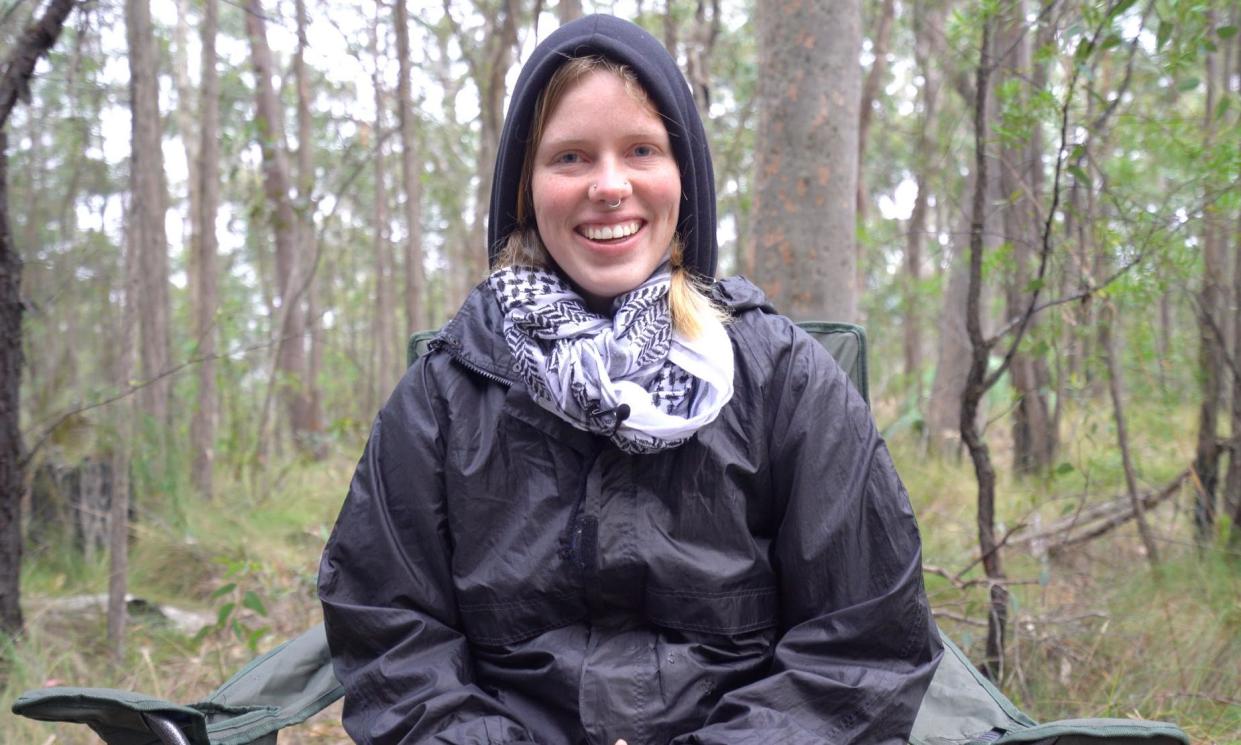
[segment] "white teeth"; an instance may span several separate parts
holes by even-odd
[[[636,233],[639,229],[641,225],[640,221],[633,221],[613,226],[594,227],[590,226],[584,226],[582,230],[583,234],[588,238],[592,240],[608,240],[625,237]]]

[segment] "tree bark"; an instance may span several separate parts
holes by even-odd
[[[139,397],[144,414],[159,426],[171,426],[171,377],[165,375],[171,359],[169,275],[168,248],[164,220],[167,202],[164,179],[155,41],[148,0],[125,0],[130,75],[131,119],[131,174],[133,238],[140,259],[137,316],[140,330],[138,347],[142,378],[153,382],[140,390]]]
[[[397,101],[401,137],[402,169],[405,198],[406,237],[404,255],[404,272],[405,284],[404,303],[407,334],[428,329],[425,300],[426,286],[422,247],[421,205],[422,189],[421,181],[422,161],[417,139],[416,122],[411,91],[411,54],[407,21],[406,0],[396,0],[395,25],[399,66]],[[575,3],[562,0],[559,7],[562,23],[567,22],[565,14],[572,12]],[[576,3],[576,14],[581,15],[580,3]]]
[[[391,245],[389,229],[386,161],[382,143],[375,150],[373,158],[374,174],[374,213],[373,268],[376,287],[372,335],[374,369],[368,386],[384,397],[395,382],[394,349],[396,342],[392,327],[394,308],[391,285]],[[373,84],[376,112],[374,129],[377,134],[385,130],[384,114],[386,105],[381,71],[383,62],[380,56],[378,42],[380,18],[376,16],[372,34],[372,52],[374,63]],[[374,401],[373,409],[378,410],[378,401]]]
[[[1109,302],[1105,308],[1100,329],[1100,339],[1109,379],[1109,389],[1117,432],[1117,443],[1121,453],[1126,485],[1140,537],[1153,570],[1157,570],[1159,563],[1158,549],[1145,516],[1143,501],[1139,493],[1134,465],[1132,461],[1122,395],[1123,386],[1122,375],[1117,353],[1114,326],[1116,319],[1115,307]]]
[[[305,436],[311,429],[305,390],[306,373],[304,332],[305,318],[299,300],[304,279],[301,252],[298,244],[298,224],[289,195],[290,172],[285,144],[283,116],[272,82],[273,63],[266,36],[264,13],[260,0],[246,0],[245,23],[251,46],[252,62],[256,77],[256,120],[263,161],[264,187],[271,213],[270,218],[275,241],[276,279],[279,286],[280,305],[275,325],[280,392],[295,440],[299,446],[305,446]],[[261,425],[259,437],[261,450],[266,434]]]
[[[873,62],[862,87],[859,111],[858,140],[857,214],[857,220],[864,223],[867,213],[868,197],[865,184],[865,170],[859,166],[864,160],[870,126],[873,119],[873,108],[883,81],[887,72],[887,54],[890,42],[895,10],[895,0],[882,0],[880,16],[872,43]],[[920,26],[914,33],[922,35],[926,32]],[[857,264],[861,265],[861,256]]]
[[[855,234],[859,88],[860,7],[857,0],[838,2],[817,1],[806,3],[780,2],[762,3],[758,9],[759,84],[757,93],[759,114],[754,188],[753,223],[757,278],[777,307],[795,319],[851,321],[857,317]]]
[[[1003,201],[1003,234],[1013,253],[1013,270],[1005,286],[1006,314],[1011,320],[1025,312],[1028,297],[1029,265],[1040,241],[1040,211],[1042,175],[1042,138],[1038,127],[1033,127],[1020,143],[1001,139],[999,166],[999,188]],[[1009,374],[1018,402],[1013,414],[1014,468],[1019,475],[1046,472],[1054,459],[1056,439],[1051,426],[1051,413],[1044,387],[1049,379],[1045,359],[1019,350],[1013,357]],[[1023,80],[1033,69],[1024,2],[1015,2],[1003,17],[996,43],[1004,55],[996,60],[1001,74],[996,77],[997,90],[1011,79],[1019,82],[1021,92],[1015,106],[1028,107],[1028,89]]]
[[[0,633],[14,636],[22,632],[23,620],[20,602],[20,582],[22,551],[21,518],[21,498],[23,487],[23,450],[20,427],[20,384],[23,364],[21,279],[22,263],[17,247],[13,244],[8,218],[8,156],[7,123],[18,98],[29,100],[29,82],[37,62],[55,43],[69,14],[77,3],[72,0],[51,0],[41,18],[25,29],[0,69]]]
[[[557,4],[557,12],[558,20],[561,25],[582,16],[583,12],[582,5],[580,0],[559,0]],[[403,3],[404,0],[397,0]]]
[[[1199,413],[1197,443],[1194,465],[1196,493],[1194,512],[1195,536],[1200,546],[1208,545],[1213,540],[1221,453],[1218,438],[1218,412],[1221,406],[1224,367],[1226,363],[1222,342],[1223,328],[1221,309],[1221,280],[1226,270],[1226,261],[1217,218],[1212,208],[1208,206],[1202,221],[1203,277],[1197,300],[1199,339],[1199,367],[1201,371],[1202,397]],[[1203,123],[1207,148],[1213,140],[1216,102],[1217,56],[1213,51],[1206,54],[1206,97]]]
[[[327,455],[320,434],[324,430],[319,377],[322,355],[321,321],[312,303],[314,285],[319,281],[317,269],[319,250],[315,225],[316,202],[313,193],[315,181],[310,82],[305,60],[308,19],[305,0],[296,0],[295,7],[298,41],[294,58],[294,72],[297,96],[297,139],[298,249],[303,257],[300,263],[306,266],[300,284],[292,289],[293,300],[304,320],[304,336],[308,342],[310,358],[304,379],[302,404],[305,408],[301,441],[304,449],[319,460]]]
[[[940,79],[938,67],[932,60],[932,50],[937,46],[933,37],[942,33],[944,5],[928,11],[923,3],[915,5],[915,62],[924,79],[919,94],[922,106],[916,152],[917,173],[916,177],[917,193],[907,228],[902,289],[904,310],[903,331],[904,372],[913,389],[917,401],[921,402],[923,391],[921,380],[922,354],[922,315],[918,298],[929,212],[929,196],[935,145],[932,136],[937,120]],[[861,179],[859,175],[859,215],[863,214]],[[949,410],[954,418],[959,409],[959,402]],[[864,95],[862,119],[868,119]]]
[[[217,67],[216,37],[218,26],[218,0],[204,0],[204,16],[201,29],[201,86],[199,112],[200,137],[197,158],[198,196],[194,221],[193,250],[195,254],[194,330],[198,357],[196,406],[190,429],[193,457],[192,482],[199,495],[207,500],[213,497],[214,444],[218,418],[215,353],[216,349],[216,329],[215,316],[218,303],[217,257],[218,247],[215,225],[219,199],[219,79]]]
[[[983,337],[981,317],[983,238],[988,178],[985,145],[988,137],[989,81],[992,63],[991,41],[992,21],[989,17],[983,20],[979,61],[976,71],[974,94],[974,140],[975,148],[966,322],[971,348],[971,361],[963,397],[959,425],[963,441],[969,450],[978,484],[977,515],[978,542],[985,574],[991,582],[986,644],[983,671],[993,682],[1003,678],[1008,595],[999,544],[995,534],[995,488],[996,476],[987,445],[978,426],[978,408],[987,387],[987,374],[991,345]]]

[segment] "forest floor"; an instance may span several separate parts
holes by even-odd
[[[1020,539],[1019,526],[1029,532],[1094,503],[1124,494],[1119,461],[1106,424],[1094,425],[1086,417],[1068,424],[1064,461],[1051,477],[1018,481],[1002,475],[999,492],[1001,534],[1014,530],[1004,555],[1013,593],[1004,691],[1036,720],[1091,716],[1169,720],[1178,723],[1197,745],[1241,744],[1241,559],[1218,549],[1199,551],[1193,541],[1190,488],[1184,487],[1149,514],[1161,551],[1160,571],[1151,571],[1132,523],[1083,544],[1050,553]],[[50,685],[104,686],[136,690],[178,702],[199,700],[249,659],[318,622],[321,615],[313,593],[317,562],[349,481],[357,453],[351,443],[324,462],[285,466],[266,483],[222,482],[218,499],[209,505],[175,497],[157,505],[140,497],[131,558],[130,593],[147,601],[196,612],[209,625],[195,637],[156,615],[132,612],[124,662],[113,666],[106,651],[104,615],[97,609],[66,611],[63,599],[106,591],[106,556],[89,561],[60,547],[28,548],[23,576],[27,636],[0,654],[0,743],[98,743],[85,727],[36,723],[8,713],[20,691]],[[987,590],[978,580],[974,515],[975,482],[967,460],[925,458],[910,431],[893,426],[887,432],[896,463],[909,490],[924,537],[927,588],[940,625],[975,660],[981,659]],[[1171,439],[1166,436],[1137,441],[1134,450],[1145,488],[1159,488],[1189,465],[1191,438]],[[282,743],[344,743],[339,703],[280,738]],[[1136,432],[1167,432],[1167,416],[1151,414],[1149,422],[1135,416]],[[993,427],[994,455],[1006,475],[1009,459],[998,427]],[[1173,430],[1192,431],[1187,411]]]

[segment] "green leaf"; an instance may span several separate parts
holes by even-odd
[[[1195,90],[1198,86],[1200,82],[1197,77],[1190,77],[1184,79],[1177,84],[1177,89],[1182,92],[1187,92]]]
[[[264,617],[268,614],[264,605],[258,595],[252,591],[246,591],[243,600],[243,606]]]
[[[1115,19],[1126,11],[1135,4],[1136,0],[1122,0],[1114,6],[1108,14],[1108,19]]]
[[[231,583],[231,582],[222,586],[212,593],[210,597],[211,599],[215,599],[231,592],[236,589],[236,583]]]
[[[217,615],[217,626],[223,627],[237,605],[233,602],[228,602],[219,608]]]
[[[1231,25],[1217,27],[1216,32],[1217,36],[1222,39],[1229,39],[1233,37],[1237,34],[1237,26]]]
[[[1092,182],[1085,170],[1080,166],[1074,164],[1068,166],[1066,170],[1070,174],[1080,183],[1084,185],[1088,185]]]
[[[1173,29],[1172,25],[1168,22],[1161,21],[1157,30],[1156,39],[1156,47],[1160,52],[1169,40]]]
[[[1084,144],[1078,143],[1080,144],[1075,145],[1069,155],[1069,160],[1076,161],[1082,159],[1087,151]]]
[[[1075,470],[1073,465],[1066,461],[1067,462],[1062,462],[1055,468],[1055,475],[1062,476],[1071,473]]]
[[[1123,39],[1117,34],[1114,33],[1107,36],[1101,45],[1101,49],[1108,50],[1119,46],[1123,43]]]
[[[1031,293],[1042,290],[1046,283],[1045,279],[1035,277],[1028,282],[1025,289],[1027,293]]]

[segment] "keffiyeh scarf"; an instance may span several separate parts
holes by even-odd
[[[514,358],[514,368],[536,402],[579,429],[609,437],[619,448],[630,453],[651,453],[678,446],[714,419],[733,394],[733,349],[722,324],[714,321],[705,324],[697,339],[686,339],[672,328],[668,295],[671,276],[666,264],[642,285],[614,300],[612,318],[593,313],[565,281],[552,271],[526,267],[508,267],[496,271],[487,280],[504,313],[503,333]]]

